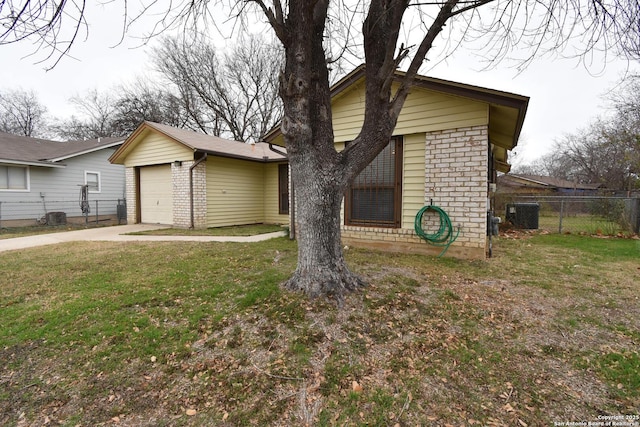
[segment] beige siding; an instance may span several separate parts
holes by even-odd
[[[209,157],[206,162],[207,198],[207,227],[214,227],[260,223],[265,222],[263,185],[264,165],[260,163],[216,157]]]
[[[402,221],[401,228],[413,230],[415,216],[420,209],[424,206],[425,200],[425,149],[426,135],[422,133],[404,136],[403,147],[403,165],[402,188]]]
[[[279,168],[278,164],[271,163],[264,165],[264,222],[275,224],[289,224],[289,217],[287,214],[283,215],[279,214],[279,179],[278,172]]]
[[[406,100],[393,135],[404,135],[428,132],[469,126],[484,125],[488,123],[488,108],[487,104],[423,89],[415,88]],[[336,141],[348,141],[354,139],[360,131],[364,116],[364,92],[356,89],[336,100],[333,106],[333,114],[334,132]]]
[[[177,160],[184,161],[188,161],[193,160],[193,154],[191,150],[161,134],[154,132],[153,133],[147,132],[139,142],[125,158],[124,163],[126,167],[141,166],[167,163],[171,163]]]

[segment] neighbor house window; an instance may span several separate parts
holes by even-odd
[[[289,173],[288,164],[279,164],[278,167],[279,203],[279,214],[289,214]]]
[[[347,193],[345,200],[346,225],[372,226],[396,228],[401,227],[401,199],[402,137],[394,137],[378,156],[356,177]]]
[[[88,187],[89,192],[96,193],[102,192],[101,191],[100,172],[93,172],[85,171],[85,183]]]
[[[0,191],[29,191],[29,171],[28,167],[20,166],[16,166],[0,165]]]

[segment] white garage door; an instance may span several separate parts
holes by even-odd
[[[173,224],[173,194],[171,170],[171,165],[154,166],[144,167],[140,169],[140,192],[141,214],[141,222],[146,223]]]

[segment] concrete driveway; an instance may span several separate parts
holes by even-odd
[[[36,235],[6,239],[0,239],[0,252],[75,241],[183,241],[206,242],[256,242],[286,235],[286,231],[281,231],[251,236],[164,236],[142,235],[128,235],[127,233],[167,228],[161,225],[139,224],[104,227],[47,234]]]

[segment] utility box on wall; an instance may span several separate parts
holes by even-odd
[[[512,223],[516,228],[523,229],[539,229],[539,210],[540,208],[538,203],[514,203],[506,205],[506,221]]]

